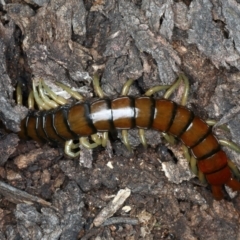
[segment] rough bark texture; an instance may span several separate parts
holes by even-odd
[[[59,81],[74,87],[86,97],[94,97],[91,83],[93,72],[98,70],[101,75],[101,85],[106,95],[115,96],[121,92],[121,88],[128,78],[137,79],[129,94],[135,95],[141,94],[152,86],[173,83],[180,71],[184,72],[190,80],[190,88],[188,107],[204,119],[211,118],[228,125],[229,132],[215,128],[215,132],[218,137],[230,140],[240,144],[240,108],[239,104],[240,76],[240,3],[235,0],[105,0],[35,0],[15,1],[1,0],[0,8],[0,117],[8,129],[15,132],[19,129],[19,122],[27,113],[26,107],[16,105],[13,95],[17,82],[22,83],[25,98],[33,80],[44,79],[47,84],[53,86],[54,81]],[[110,143],[106,149],[100,148],[94,149],[92,153],[83,149],[79,159],[72,160],[63,155],[63,151],[47,145],[41,146],[32,141],[19,141],[15,134],[5,135],[0,138],[0,180],[0,239],[223,239],[240,239],[239,225],[240,197],[230,193],[226,199],[219,202],[213,200],[210,190],[199,183],[190,172],[182,151],[181,144],[174,145],[166,144],[159,133],[149,130],[146,134],[150,147],[146,151],[141,148],[136,129],[129,132],[130,143],[135,147],[134,155],[129,153],[119,139]],[[240,156],[235,152],[225,149],[230,159],[240,167]],[[183,88],[181,87],[173,94],[172,99],[179,101]]]

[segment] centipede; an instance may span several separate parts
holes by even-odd
[[[76,157],[80,152],[72,151],[77,147],[73,140],[79,140],[81,144],[88,148],[93,148],[99,145],[105,146],[108,138],[108,133],[117,130],[122,131],[123,137],[123,141],[127,148],[131,149],[127,136],[127,130],[135,128],[139,129],[139,133],[142,144],[146,147],[146,141],[144,135],[144,131],[148,129],[153,129],[162,133],[180,140],[190,153],[192,158],[196,160],[196,165],[198,170],[204,177],[211,188],[213,196],[216,200],[220,200],[224,198],[223,185],[230,187],[234,191],[240,191],[239,170],[228,158],[221,145],[212,130],[212,127],[186,107],[184,103],[180,104],[168,99],[168,97],[177,85],[171,87],[167,86],[158,86],[150,89],[142,96],[128,96],[128,92],[133,80],[129,80],[124,86],[121,95],[112,99],[105,96],[99,85],[99,78],[95,75],[93,83],[98,99],[91,101],[86,101],[79,95],[65,86],[60,85],[78,100],[68,104],[65,99],[56,95],[42,82],[37,92],[35,84],[33,87],[33,93],[30,98],[30,109],[26,117],[21,121],[20,130],[18,133],[19,138],[26,139],[32,139],[40,143],[47,142],[64,145],[66,154],[72,157]],[[153,97],[154,93],[163,89],[168,89],[166,94],[161,98]],[[33,110],[33,100],[38,104],[40,110]],[[182,79],[186,80],[185,74],[180,74],[178,82]],[[88,142],[88,137],[92,138],[92,143]],[[47,94],[42,93],[44,88]],[[50,96],[51,100],[46,96]]]

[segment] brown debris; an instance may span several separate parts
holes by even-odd
[[[120,190],[114,198],[106,207],[102,209],[98,215],[97,215],[93,221],[93,224],[97,227],[103,224],[109,217],[113,216],[114,213],[121,207],[125,200],[129,197],[131,193],[130,189],[127,188],[123,190]]]
[[[8,159],[10,155],[14,152],[19,140],[16,134],[10,134],[6,135],[1,139],[0,140],[0,149],[1,155],[0,162],[0,166],[4,165],[4,164]]]
[[[29,153],[25,155],[21,155],[17,157],[14,159],[14,163],[16,164],[19,169],[23,169],[28,167],[30,165],[42,158],[46,157],[49,158],[54,157],[58,155],[58,151],[56,150],[49,149],[48,151],[41,149],[35,149],[29,152]]]
[[[8,201],[18,204],[19,203],[25,203],[29,204],[38,203],[42,205],[43,206],[51,206],[51,203],[48,202],[43,199],[37,197],[29,194],[23,191],[17,189],[9,185],[2,182],[0,182],[0,191],[3,196],[8,199]]]

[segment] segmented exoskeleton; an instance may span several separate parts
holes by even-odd
[[[193,157],[197,160],[197,164],[199,171],[203,173],[207,181],[211,186],[214,198],[219,200],[223,198],[222,187],[225,184],[233,190],[240,190],[240,183],[233,176],[232,171],[238,171],[236,167],[231,164],[216,138],[213,134],[210,126],[186,107],[167,99],[158,99],[150,96],[161,88],[150,89],[144,96],[136,97],[126,96],[128,90],[124,89],[124,95],[113,99],[105,98],[95,81],[95,86],[98,90],[98,94],[101,98],[91,103],[83,101],[63,105],[56,108],[44,111],[30,111],[26,118],[21,123],[21,131],[17,134],[22,138],[29,137],[39,142],[50,142],[63,143],[72,139],[76,139],[93,135],[98,132],[106,133],[115,130],[123,130],[123,134],[126,135],[125,130],[134,128],[145,129],[151,128],[171,135],[181,140],[190,151]],[[144,135],[141,129],[140,134],[143,144],[145,145]],[[128,140],[124,140],[128,148],[129,148]],[[67,153],[71,145],[67,144]],[[125,87],[129,88],[130,84]]]

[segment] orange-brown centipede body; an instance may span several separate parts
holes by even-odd
[[[27,136],[39,142],[46,141],[62,143],[67,140],[91,135],[97,132],[107,131],[111,131],[115,129],[125,129],[138,128],[147,129],[151,128],[163,132],[168,133],[180,139],[191,151],[193,155],[197,160],[199,170],[203,172],[209,184],[211,185],[214,197],[217,199],[222,199],[221,186],[225,184],[234,190],[240,190],[240,183],[233,178],[227,162],[227,157],[212,132],[210,127],[200,118],[194,115],[192,111],[183,106],[179,105],[172,101],[165,99],[157,99],[145,96],[136,98],[127,96],[123,96],[111,100],[106,98],[98,100],[92,103],[83,102],[79,102],[72,105],[65,105],[53,110],[45,111],[31,111],[21,124],[21,131],[17,134],[21,137]]]
[[[152,129],[172,135],[182,141],[185,146],[189,149],[192,155],[197,161],[197,166],[199,170],[205,177],[207,181],[211,186],[214,198],[219,200],[223,198],[222,187],[225,184],[235,191],[240,189],[240,182],[233,177],[240,174],[236,174],[236,168],[227,157],[213,133],[211,127],[204,121],[187,108],[172,101],[165,98],[161,99],[152,97],[152,88],[149,95],[146,92],[145,96],[135,97],[127,96],[126,92],[132,82],[132,79],[123,89],[125,88],[123,95],[114,99],[105,98],[101,90],[98,90],[99,99],[92,102],[86,101],[81,101],[70,104],[64,104],[58,107],[43,111],[39,111],[31,110],[25,118],[21,122],[21,129],[18,133],[20,138],[30,138],[39,142],[50,142],[60,144],[70,142],[75,139],[81,139],[89,136],[93,137],[95,133],[100,132],[107,133],[116,130],[122,130],[123,134],[127,129],[137,128],[141,130],[153,128]],[[70,145],[65,144],[65,150],[68,152]],[[56,97],[48,90],[52,97]],[[95,86],[98,86],[98,82],[95,82]],[[142,131],[139,136],[142,137]],[[38,100],[38,96],[34,97]],[[100,145],[96,143],[94,146]],[[125,140],[125,145],[128,146]]]

